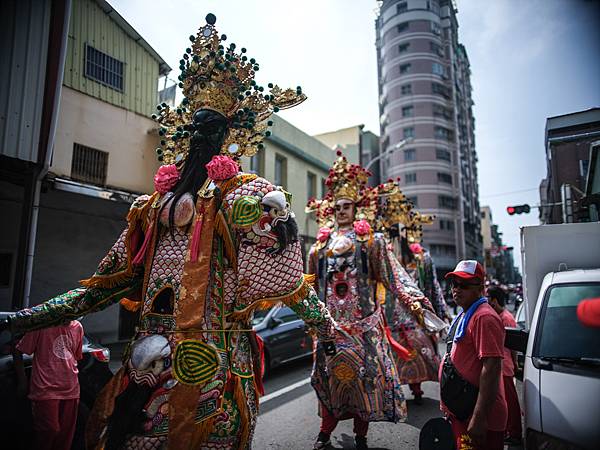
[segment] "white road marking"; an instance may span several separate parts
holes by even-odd
[[[268,401],[281,396],[293,390],[303,386],[310,383],[311,380],[310,377],[300,381],[271,393],[260,398],[260,403],[262,404]]]

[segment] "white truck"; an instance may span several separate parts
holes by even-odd
[[[579,322],[576,311],[580,301],[589,298],[600,298],[600,222],[589,223],[532,226],[521,228],[521,243],[524,299],[527,325],[525,330],[507,329],[507,346],[525,354],[523,385],[524,392],[525,442],[526,449],[600,449],[600,328],[586,327]]]

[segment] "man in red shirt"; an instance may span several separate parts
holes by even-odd
[[[29,392],[32,407],[33,425],[35,433],[34,441],[36,450],[70,450],[75,429],[80,393],[78,378],[77,360],[82,359],[83,328],[80,322],[74,320],[65,325],[38,330],[27,333],[16,346],[17,359],[21,360],[21,353],[34,354]],[[21,390],[26,379],[20,361],[15,361],[15,367],[21,367],[17,374]]]
[[[457,449],[468,448],[491,450],[502,450],[507,417],[507,411],[501,374],[505,331],[499,316],[487,302],[483,295],[484,289],[485,272],[481,264],[473,260],[466,260],[458,263],[455,270],[445,276],[451,282],[453,299],[464,311],[455,318],[452,347],[449,357],[459,375],[470,384],[478,388],[475,405],[472,414],[463,420],[459,420],[442,401],[441,408],[449,417],[456,442]],[[443,363],[440,367],[440,380],[442,379]]]
[[[502,368],[503,381],[508,412],[508,417],[505,442],[511,445],[518,445],[521,441],[522,430],[521,421],[521,410],[513,378],[517,354],[504,346],[504,356]],[[516,321],[510,312],[505,309],[506,298],[506,294],[500,287],[493,287],[488,289],[488,302],[500,317],[504,327],[517,327]]]

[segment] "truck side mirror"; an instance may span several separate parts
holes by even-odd
[[[526,351],[529,332],[526,331],[519,328],[507,327],[505,329],[506,333],[504,346],[508,348],[523,353]]]

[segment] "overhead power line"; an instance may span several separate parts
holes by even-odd
[[[519,193],[528,192],[538,190],[538,188],[532,188],[528,189],[525,189],[500,193],[488,195],[484,195],[480,197],[482,198],[487,198],[496,197],[514,194]]]

